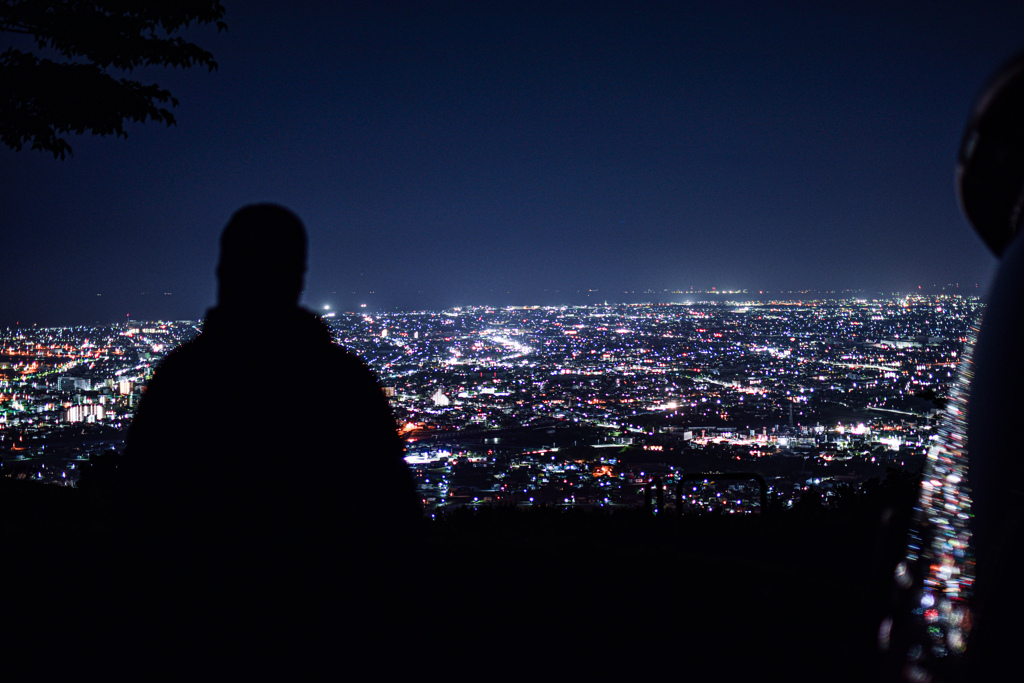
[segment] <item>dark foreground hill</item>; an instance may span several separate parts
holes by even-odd
[[[875,643],[878,626],[888,606],[891,571],[900,555],[914,495],[914,477],[893,476],[833,510],[812,506],[760,516],[653,517],[640,509],[605,513],[539,508],[526,511],[506,508],[464,509],[425,523],[419,540],[381,569],[323,529],[323,548],[273,576],[261,573],[253,560],[239,561],[231,573],[220,573],[207,549],[174,546],[137,564],[133,539],[119,536],[118,511],[110,499],[85,491],[0,479],[0,533],[8,568],[7,594],[29,585],[33,598],[21,608],[45,610],[51,629],[66,615],[81,628],[81,615],[117,608],[120,591],[131,593],[132,613],[143,622],[159,610],[184,573],[203,583],[205,593],[189,607],[190,628],[219,618],[218,637],[231,639],[233,619],[255,605],[252,615],[287,614],[289,619],[268,619],[259,632],[293,632],[308,612],[327,612],[335,623],[360,626],[359,638],[337,641],[371,648],[380,643],[409,657],[380,659],[381,667],[400,661],[420,672],[436,667],[485,679],[497,673],[613,679],[717,671],[723,681],[760,673],[785,675],[789,680],[877,680],[880,662]],[[303,632],[326,633],[331,629],[303,623]],[[355,602],[336,601],[334,594],[358,596]],[[337,563],[337,569],[307,566]]]

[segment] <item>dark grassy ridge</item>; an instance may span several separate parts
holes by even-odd
[[[545,510],[495,510],[458,514],[427,529],[426,546],[435,573],[447,578],[448,597],[464,615],[480,614],[496,621],[525,613],[531,631],[548,639],[587,642],[610,640],[619,652],[654,657],[656,669],[666,672],[679,663],[683,671],[693,661],[712,662],[751,673],[760,670],[802,677],[812,670],[832,680],[877,680],[876,632],[889,601],[889,578],[902,548],[906,515],[894,515],[883,525],[884,508],[868,504],[846,511],[787,512],[773,517],[652,518],[638,510],[606,515]]]
[[[652,516],[639,509],[604,513],[553,508],[460,510],[426,523],[416,547],[401,555],[391,581],[403,596],[398,604],[380,595],[378,613],[394,610],[405,634],[394,646],[416,650],[425,661],[442,651],[450,664],[481,671],[495,666],[528,676],[539,667],[558,675],[609,677],[634,676],[640,670],[667,675],[699,667],[721,672],[727,681],[740,674],[781,673],[793,680],[877,680],[880,663],[875,644],[878,625],[889,604],[891,571],[900,554],[914,496],[914,476],[893,476],[835,509],[811,507],[762,516]],[[0,479],[0,531],[9,570],[40,585],[58,581],[88,603],[96,586],[116,593],[118,583],[97,578],[120,567],[133,541],[119,536],[116,506],[106,497],[94,492]],[[345,539],[335,539],[324,529],[325,542],[346,553]],[[384,582],[368,582],[373,591],[388,592]],[[361,590],[343,583],[323,590]]]

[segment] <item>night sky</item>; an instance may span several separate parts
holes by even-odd
[[[71,137],[75,157],[62,162],[40,152],[0,150],[0,325],[62,325],[140,319],[197,319],[214,301],[218,234],[235,208],[256,201],[277,201],[297,211],[308,227],[311,250],[304,304],[317,309],[419,309],[474,304],[553,304],[598,301],[672,300],[662,289],[871,289],[893,291],[959,282],[961,292],[983,293],[996,264],[961,216],[953,189],[956,153],[970,107],[992,70],[1024,46],[1024,5],[1002,2],[805,3],[599,3],[370,2],[301,12],[278,3],[226,1],[228,31],[194,30],[186,35],[214,53],[219,70],[144,70],[179,99],[176,126],[132,125],[127,138]]]

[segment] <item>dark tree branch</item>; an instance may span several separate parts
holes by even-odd
[[[62,160],[71,153],[71,147],[61,135],[71,133],[126,137],[125,123],[153,121],[174,125],[174,118],[167,106],[177,106],[177,100],[164,88],[107,73],[108,68],[127,73],[140,66],[158,65],[187,68],[202,65],[212,72],[218,66],[210,52],[174,34],[195,25],[213,25],[224,31],[224,7],[216,0],[105,0],[86,2],[75,0],[53,3],[30,0],[0,0],[0,32],[33,36],[36,47],[53,51],[69,61],[54,61],[11,48],[0,54],[0,141],[17,151],[26,146],[51,153]]]

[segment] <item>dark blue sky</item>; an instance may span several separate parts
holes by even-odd
[[[234,209],[249,202],[271,200],[291,207],[306,221],[312,248],[304,302],[312,307],[439,307],[479,303],[565,303],[578,300],[577,290],[597,289],[601,300],[643,299],[622,291],[704,288],[846,288],[905,289],[953,282],[983,291],[995,264],[958,212],[953,183],[957,146],[973,100],[993,69],[1024,46],[1024,7],[1003,3],[923,2],[877,3],[714,3],[712,9],[677,3],[586,3],[357,3],[318,11],[285,9],[284,3],[226,2],[228,31],[196,30],[190,37],[212,51],[221,66],[217,72],[152,70],[152,77],[179,97],[178,126],[134,125],[128,139],[73,137],[74,157],[61,163],[39,152],[0,150],[0,227],[3,235],[0,324],[66,324],[139,318],[197,318],[214,300],[218,233]]]

